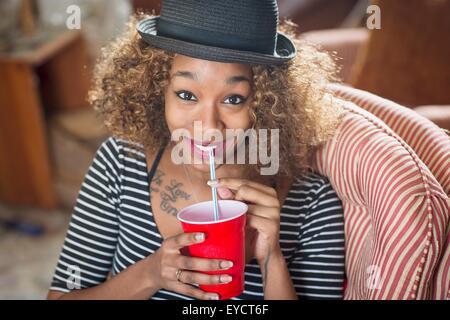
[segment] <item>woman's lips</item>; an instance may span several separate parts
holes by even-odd
[[[221,142],[216,143],[204,141],[202,141],[191,139],[186,137],[186,139],[187,139],[192,143],[196,144],[197,145],[204,146],[206,147],[210,145],[216,145],[220,143]]]
[[[195,144],[191,145],[191,149],[197,157],[203,159],[201,160],[205,160],[209,159],[209,153],[207,151],[203,150],[202,150]]]
[[[190,145],[191,149],[192,152],[199,158],[203,160],[205,160],[209,159],[209,153],[207,148],[209,147],[213,147],[214,149],[214,154],[217,156],[222,156],[224,148],[225,150],[226,148],[226,141],[214,142],[213,143],[209,142],[204,142],[191,139],[186,137],[185,139],[187,140]]]

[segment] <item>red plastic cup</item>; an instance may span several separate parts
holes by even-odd
[[[245,248],[245,231],[246,213],[248,209],[247,205],[243,202],[232,200],[218,200],[220,219],[214,222],[213,201],[208,201],[195,204],[182,209],[177,216],[182,225],[183,229],[186,233],[200,232],[205,234],[205,240],[201,243],[188,246],[187,250],[190,256],[197,257],[215,259],[221,259],[233,262],[233,266],[227,270],[207,271],[202,272],[208,274],[227,274],[232,277],[232,281],[224,284],[210,285],[200,285],[200,288],[205,291],[218,294],[220,300],[225,300],[239,295],[243,292],[244,288]]]

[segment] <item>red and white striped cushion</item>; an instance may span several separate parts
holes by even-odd
[[[371,113],[384,122],[411,147],[418,156],[427,166],[440,183],[447,195],[450,195],[450,137],[442,130],[426,118],[421,116],[411,109],[407,108],[396,103],[365,91],[342,85],[334,84],[330,86],[336,96],[352,102],[367,111]]]
[[[408,145],[383,122],[372,114],[349,102],[335,99],[336,103],[342,103],[347,112],[335,137],[316,153],[315,168],[318,172],[328,177],[343,203],[345,219],[346,245],[346,270],[348,282],[345,294],[345,299],[425,299],[430,297],[429,287],[432,283],[433,273],[440,259],[447,225],[449,208],[448,197],[430,171]]]
[[[442,256],[437,269],[434,276],[433,284],[431,288],[431,299],[442,300],[446,299],[450,301],[450,228],[448,226],[446,243],[444,245],[444,252]]]
[[[448,196],[450,196],[450,137],[444,132],[430,121],[410,109],[399,105],[393,102],[362,90],[355,89],[351,87],[334,84],[329,86],[337,96],[354,103],[373,114],[383,121],[410,146],[429,169],[441,185]],[[447,238],[443,247],[444,249],[435,273],[433,284],[430,290],[432,299],[450,299],[450,224],[447,227]]]

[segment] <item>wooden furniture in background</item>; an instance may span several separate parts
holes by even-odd
[[[369,36],[359,52],[349,82],[352,86],[375,94],[409,107],[424,105],[448,105],[450,101],[450,66],[448,62],[450,55],[450,43],[449,39],[450,29],[450,0],[410,0],[406,6],[402,1],[375,0],[371,1],[380,7],[381,13],[381,29],[369,30]]]
[[[88,107],[86,96],[90,83],[89,62],[84,41],[80,32],[76,31],[65,31],[50,36],[40,44],[30,49],[16,50],[7,54],[0,54],[0,123],[0,201],[11,204],[35,206],[45,208],[54,208],[57,204],[52,178],[52,168],[47,138],[46,121],[46,113],[56,110],[70,110],[78,108]]]
[[[280,17],[286,17],[288,18],[298,25],[298,32],[304,32],[312,30],[328,29],[338,27],[346,18],[358,1],[359,0],[336,0],[332,1],[320,0],[278,0],[279,11]]]
[[[135,11],[142,10],[149,13],[154,9],[155,10],[155,14],[158,15],[160,14],[162,4],[162,0],[131,0],[131,3]]]
[[[337,57],[339,57],[338,63],[341,68],[338,75],[344,83],[350,84],[353,75],[360,70],[355,70],[357,58],[361,56],[360,49],[366,47],[371,31],[364,28],[343,28],[341,29],[331,29],[305,32],[301,34],[301,38],[305,40],[320,45],[325,51],[335,52]],[[450,99],[446,99],[446,103],[438,105],[431,105],[427,104],[418,106],[408,106],[418,113],[430,120],[443,129],[450,133]],[[379,71],[385,80],[391,82],[394,87],[394,84],[391,79],[395,78],[399,75],[387,68],[380,68]],[[411,81],[415,86],[420,86],[424,82],[434,83],[435,79],[431,75],[429,79],[413,78],[406,77],[407,81]],[[447,75],[448,80],[442,85],[450,86],[450,79],[448,70],[442,70],[443,75]],[[434,100],[434,97],[429,100]]]
[[[37,30],[35,10],[35,4],[33,0],[21,0],[20,9],[19,15],[20,15],[19,23],[20,25],[21,33],[25,35],[30,36],[34,34]]]

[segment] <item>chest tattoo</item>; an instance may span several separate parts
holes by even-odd
[[[179,199],[190,200],[192,196],[183,190],[183,184],[175,179],[171,179],[169,184],[163,187],[163,179],[165,174],[162,170],[157,170],[153,179],[152,180],[153,184],[150,188],[151,193],[159,193],[161,201],[160,206],[161,210],[171,215],[176,216],[179,210],[175,207],[175,204]]]

